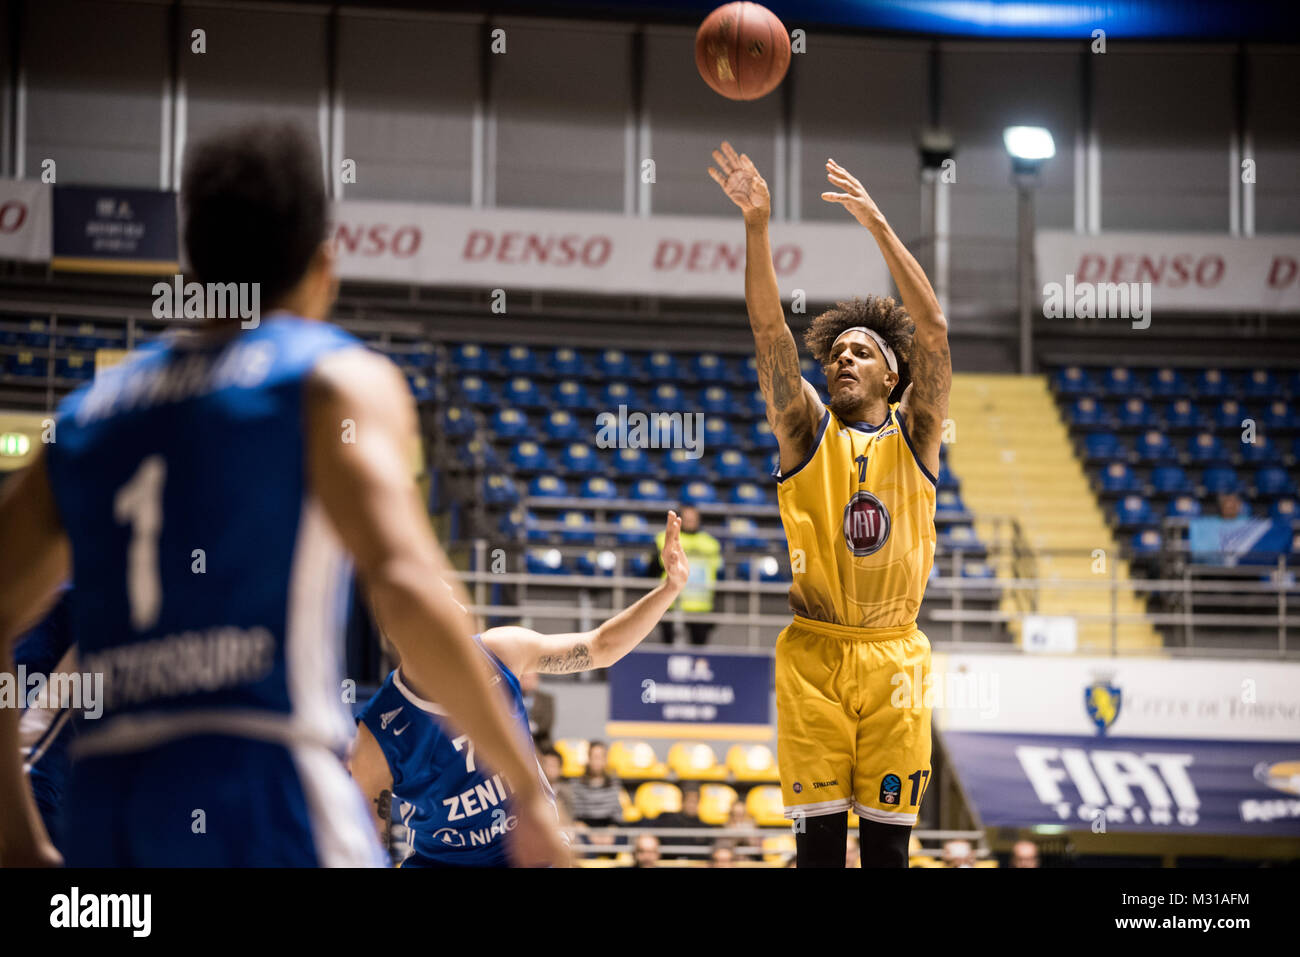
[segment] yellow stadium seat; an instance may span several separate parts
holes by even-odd
[[[668,766],[683,780],[724,780],[727,776],[727,768],[717,762],[716,754],[709,745],[701,742],[676,742],[668,753]]]
[[[588,741],[581,739],[559,739],[554,742],[555,749],[562,757],[562,774],[566,777],[579,777],[584,773],[587,763]]]
[[[642,818],[642,813],[629,795],[625,788],[620,788],[620,803],[622,807],[623,815],[623,821],[625,824],[638,823]]]
[[[746,797],[745,802],[746,809],[757,825],[761,827],[786,825],[790,822],[784,817],[784,807],[781,789],[774,785],[764,785],[751,788]]]
[[[661,779],[667,777],[668,770],[666,765],[658,759],[652,746],[644,741],[614,741],[610,746],[608,752],[608,762],[611,772],[618,777],[628,779]]]
[[[727,784],[708,783],[700,786],[699,817],[702,823],[709,825],[726,825],[732,804],[738,799],[737,792]]]
[[[640,785],[635,792],[635,803],[644,818],[653,819],[664,813],[679,813],[682,807],[682,794],[680,789],[672,783],[661,781],[650,781]]]
[[[765,745],[754,745],[736,744],[729,748],[726,759],[726,765],[737,781],[779,781],[779,775],[774,756],[770,748]]]
[[[797,846],[795,836],[791,833],[763,838],[762,842],[763,860],[769,864],[782,865],[796,853]]]

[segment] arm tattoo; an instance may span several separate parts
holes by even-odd
[[[913,434],[919,440],[933,440],[947,415],[952,373],[949,344],[945,338],[938,348],[927,350],[918,344],[909,358],[912,383],[910,408],[914,423]]]
[[[544,655],[539,658],[535,669],[540,673],[555,674],[568,674],[588,670],[593,667],[590,651],[586,644],[578,643],[561,655]]]
[[[386,851],[391,848],[391,824],[392,794],[389,789],[383,789],[374,799],[378,816],[384,825],[381,835],[381,841]]]
[[[787,329],[767,347],[760,347],[757,354],[758,378],[765,399],[778,417],[782,417],[787,409],[802,396],[803,386],[796,345]]]

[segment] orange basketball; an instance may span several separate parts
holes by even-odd
[[[786,74],[791,58],[789,35],[780,20],[768,9],[754,2],[732,2],[716,9],[703,21],[696,35],[695,54],[697,67],[705,82],[717,93],[734,100],[753,100],[764,96],[778,86]]]

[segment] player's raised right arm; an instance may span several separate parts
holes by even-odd
[[[745,290],[747,309],[755,340],[759,385],[765,400],[767,419],[780,444],[780,465],[784,473],[804,461],[824,410],[815,389],[801,377],[796,343],[786,321],[771,253],[769,233],[770,197],[767,185],[747,155],[737,153],[725,140],[712,155],[719,168],[710,168],[709,173],[743,212],[746,230],[746,257]]]
[[[354,560],[378,619],[400,653],[404,670],[415,685],[441,704],[496,770],[505,775],[514,790],[513,809],[518,820],[511,845],[516,861],[527,866],[564,861],[565,853],[556,831],[544,823],[548,810],[532,757],[526,755],[507,714],[504,696],[489,684],[489,662],[472,641],[473,622],[455,598],[465,599],[435,538],[412,475],[411,456],[416,434],[416,417],[411,395],[395,365],[358,347],[329,355],[318,364],[308,387],[308,445],[310,484]],[[349,441],[344,441],[344,429],[350,422]]]

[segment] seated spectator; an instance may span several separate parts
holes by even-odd
[[[943,859],[945,866],[953,868],[974,868],[976,859],[974,849],[970,841],[960,840],[951,840],[944,843],[943,850]]]
[[[1023,840],[1015,843],[1012,850],[1010,866],[1014,868],[1039,868],[1039,854],[1037,845],[1033,841]]]
[[[737,800],[730,806],[726,827],[735,830],[749,830],[754,832],[752,836],[735,839],[737,846],[759,848],[762,844],[762,837],[758,834],[756,822],[748,813],[743,801]]]
[[[606,773],[607,765],[607,749],[603,742],[593,741],[588,746],[588,761],[583,777],[571,783],[571,807],[574,819],[590,827],[602,827],[617,826],[622,823],[621,784],[618,779]]]
[[[634,856],[635,860],[634,867],[641,868],[648,868],[657,867],[659,862],[659,848],[660,844],[658,838],[651,834],[640,834],[636,839]]]
[[[701,828],[707,826],[698,817],[700,793],[698,784],[687,782],[682,785],[682,811],[665,813],[654,819],[652,823],[656,828]],[[705,837],[672,836],[667,843],[678,845],[703,846],[710,842]],[[669,857],[699,859],[696,855],[670,853]]]
[[[719,840],[713,844],[710,866],[716,868],[725,867],[729,868],[735,866],[735,853],[731,842],[724,840]]]
[[[539,689],[539,674],[534,671],[528,671],[519,677],[520,688],[529,719],[530,728],[535,744],[539,751],[544,751],[551,747],[551,736],[555,715],[555,707],[554,696]]]
[[[562,775],[563,760],[558,751],[550,748],[541,752],[541,767],[555,795],[557,810],[562,828],[573,827],[572,802],[572,789],[570,783],[565,780]]]

